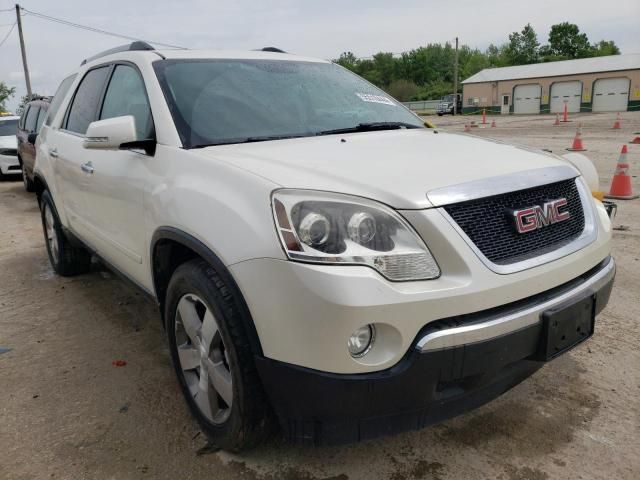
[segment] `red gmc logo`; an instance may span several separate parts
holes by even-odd
[[[557,223],[570,219],[570,212],[559,210],[567,205],[567,200],[564,198],[554,200],[545,203],[541,206],[538,205],[520,210],[513,210],[512,212],[517,232],[524,233],[532,231]]]

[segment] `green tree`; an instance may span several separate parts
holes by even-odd
[[[593,55],[593,50],[585,33],[581,33],[577,25],[568,22],[552,25],[549,35],[548,44],[541,49],[541,54],[545,57],[545,61],[567,59],[585,58]]]
[[[617,46],[614,41],[608,41],[602,40],[593,46],[593,56],[599,56],[618,55],[620,54],[620,50]]]
[[[347,51],[349,52],[343,52],[337,60],[334,60],[334,62],[350,70],[355,71],[357,68],[359,61],[353,52]]]
[[[509,60],[507,57],[506,52],[507,46],[505,45],[497,46],[493,44],[490,44],[485,53],[486,59],[487,57],[488,67],[492,68],[496,67],[500,67],[509,66]]]
[[[8,87],[5,83],[0,81],[0,112],[7,111],[5,102],[10,98],[14,96],[15,92],[15,87]]]
[[[417,95],[419,91],[419,87],[416,84],[409,80],[402,79],[398,79],[391,82],[385,89],[386,92],[393,97],[402,102],[404,102],[416,99]]]
[[[425,100],[440,99],[442,96],[450,94],[453,92],[453,85],[451,82],[442,80],[435,80],[423,86],[415,99],[420,100]]]
[[[403,53],[399,58],[388,52],[379,52],[366,59],[359,59],[350,51],[343,52],[335,62],[357,73],[395,97],[402,99],[435,99],[453,92],[453,80],[455,51],[450,43],[433,43]],[[548,45],[541,47],[534,29],[530,24],[525,25],[521,31],[510,33],[508,42],[496,45],[491,44],[484,52],[462,44],[459,49],[459,81],[463,80],[486,68],[492,68],[585,57],[619,54],[619,50],[613,41],[601,41],[591,46],[587,36],[580,32],[577,25],[565,22],[551,26]]]
[[[504,53],[510,65],[519,65],[537,63],[539,60],[539,49],[540,45],[537,39],[537,35],[531,25],[527,24],[521,32],[514,32],[509,35],[509,42],[505,48]]]
[[[489,68],[491,65],[486,54],[477,49],[472,49],[464,44],[459,51],[459,88],[461,93],[461,88],[460,81],[465,79],[486,68]]]

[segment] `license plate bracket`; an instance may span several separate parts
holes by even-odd
[[[540,354],[541,360],[548,361],[571,349],[591,336],[594,332],[595,318],[595,295],[592,294],[548,310],[542,313],[542,330]]]

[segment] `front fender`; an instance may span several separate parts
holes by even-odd
[[[175,150],[159,145],[154,160],[150,165],[152,175],[156,175],[146,201],[146,211],[150,213],[151,233],[160,227],[173,227],[197,239],[217,256],[225,266],[255,258],[286,258],[276,233],[270,203],[271,192],[279,185],[225,162],[180,150],[181,154],[174,158]]]

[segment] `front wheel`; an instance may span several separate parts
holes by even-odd
[[[178,267],[172,277],[168,288],[165,315],[166,327],[173,364],[185,398],[190,410],[204,432],[217,447],[232,451],[239,451],[257,443],[269,432],[270,418],[268,405],[254,363],[247,336],[244,330],[240,311],[230,291],[214,269],[202,260],[192,260]]]

